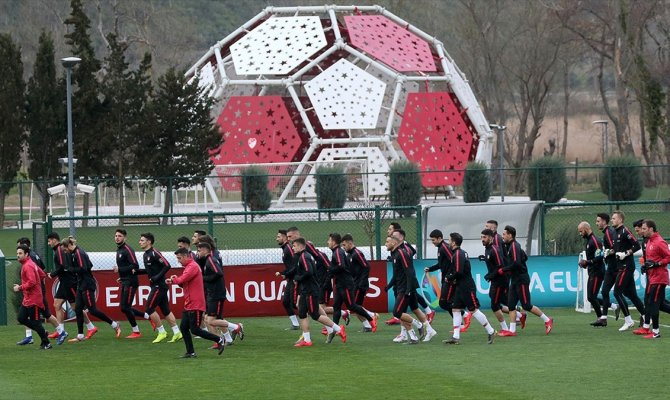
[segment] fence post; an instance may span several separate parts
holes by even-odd
[[[96,219],[96,227],[99,227],[99,181],[97,177],[94,180],[94,184],[96,188],[95,193],[95,199]]]
[[[208,224],[207,222],[208,227],[208,231],[210,235],[210,236],[214,237],[214,214],[212,210],[209,210],[208,213]],[[246,213],[245,216],[246,218]]]
[[[17,226],[21,227],[19,228],[24,230],[24,226],[23,222],[24,218],[23,207],[23,181],[21,180],[17,183],[19,183],[19,220]]]
[[[547,209],[544,202],[542,202],[540,206],[541,207],[540,230],[539,247],[539,251],[540,255],[544,255],[545,251],[545,221],[546,213]]]
[[[0,252],[0,326],[7,326],[7,304],[6,277],[6,271],[5,258],[1,249]]]
[[[422,224],[422,207],[420,204],[416,206],[416,235],[417,255],[417,259],[423,259],[423,253]]]
[[[381,210],[379,205],[375,205],[375,243],[376,255],[377,255],[376,259],[379,260],[381,259]]]

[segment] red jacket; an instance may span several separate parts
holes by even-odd
[[[24,307],[37,306],[41,308],[44,308],[42,288],[41,284],[42,280],[46,275],[28,256],[20,263],[22,264],[21,273],[21,284],[19,288],[23,293],[23,299],[22,304]]]
[[[187,311],[205,311],[205,299],[204,288],[201,269],[194,259],[190,258],[184,267],[185,269],[181,276],[174,278],[172,282],[182,287],[183,289],[185,301],[184,308]]]
[[[657,231],[648,239],[646,246],[646,260],[659,263],[660,266],[647,269],[647,279],[648,285],[655,284],[661,284],[670,285],[667,266],[670,262],[670,250],[667,243],[663,239]]]

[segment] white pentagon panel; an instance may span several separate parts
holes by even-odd
[[[330,161],[349,160],[361,160],[366,163],[367,171],[362,171],[360,178],[363,184],[366,196],[380,195],[384,195],[388,194],[388,180],[387,176],[389,169],[389,165],[386,157],[380,148],[376,147],[359,147],[355,148],[327,148],[322,150],[316,161],[316,165]],[[315,180],[314,175],[310,173],[305,179],[296,197],[301,198],[312,198],[316,197],[315,188]],[[353,176],[352,171],[346,171],[350,177]]]
[[[305,89],[324,129],[374,129],[376,125],[385,91],[386,84],[345,59],[341,59],[305,85]]]
[[[230,47],[236,73],[240,75],[276,75],[287,74],[298,66],[318,51],[327,45],[327,42],[319,16],[297,16],[295,17],[277,17],[268,19]]]

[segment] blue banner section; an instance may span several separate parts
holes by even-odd
[[[531,280],[530,284],[531,302],[538,307],[566,307],[575,306],[578,287],[578,256],[530,256],[527,263]],[[415,271],[420,285],[419,296],[423,296],[434,310],[441,311],[438,304],[441,286],[441,275],[439,271],[424,274],[424,268],[437,264],[437,259],[426,259],[422,260],[414,260]],[[476,259],[470,259],[472,272],[477,288],[477,296],[483,311],[490,310],[490,303],[488,295],[489,283],[483,278],[487,272],[485,263]],[[636,265],[635,280],[639,297],[643,299],[646,282],[639,272],[639,266]],[[389,310],[392,310],[395,301],[392,291],[389,291]],[[392,264],[387,262],[387,279],[392,279]],[[609,299],[616,304],[612,291]]]

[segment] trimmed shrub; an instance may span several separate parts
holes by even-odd
[[[584,239],[577,233],[577,224],[572,222],[568,223],[564,223],[557,227],[555,231],[553,241],[548,241],[545,245],[547,246],[548,254],[561,255],[575,255],[584,250]]]
[[[463,184],[464,198],[464,203],[488,202],[491,189],[490,184],[490,178],[488,166],[482,162],[472,161],[467,164],[465,171]]]
[[[265,211],[270,208],[272,196],[268,186],[268,174],[266,170],[262,168],[254,166],[250,166],[242,171],[242,202],[250,211]]]
[[[544,157],[534,161],[529,165],[528,184],[528,192],[531,200],[541,200],[550,203],[557,203],[567,192],[568,186],[564,161],[557,157]]]
[[[322,166],[317,168],[315,175],[315,189],[317,200],[317,207],[320,209],[339,209],[343,208],[346,202],[348,185],[347,177],[344,173],[344,169],[340,166]],[[331,216],[329,212],[329,218]]]
[[[640,198],[643,190],[643,179],[641,165],[638,159],[632,156],[617,156],[608,158],[605,163],[605,167],[601,172],[600,177],[601,191],[608,196],[609,201],[632,201]]]
[[[422,188],[420,172],[417,165],[408,161],[397,161],[390,166],[389,175],[389,197],[391,206],[416,206],[420,204],[422,193]],[[414,214],[414,210],[403,210],[398,212],[403,217],[409,217]]]

